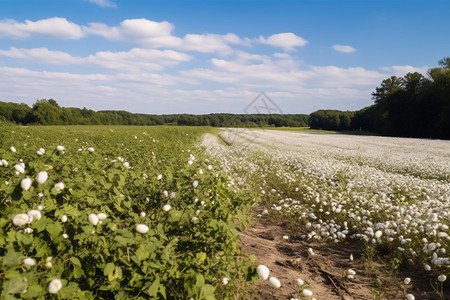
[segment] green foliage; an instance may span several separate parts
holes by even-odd
[[[247,217],[246,213],[254,201],[252,195],[230,191],[226,176],[217,171],[218,166],[194,146],[206,128],[172,127],[61,127],[53,126],[24,128],[17,126],[0,142],[0,159],[6,159],[10,165],[0,167],[0,299],[26,298],[41,299],[53,298],[48,292],[49,282],[56,278],[61,279],[64,287],[53,297],[77,299],[167,299],[209,299],[233,297],[233,285],[222,287],[221,278],[226,277],[243,284],[254,279],[254,265],[237,247],[238,238],[235,222],[242,224]],[[15,226],[12,221],[16,214],[25,213],[42,207],[42,217],[22,226]],[[95,226],[88,219],[89,214],[105,213],[108,217]],[[49,179],[39,185],[35,178],[39,171],[47,171]],[[21,189],[21,180],[27,177],[34,179],[28,192]],[[25,165],[25,174],[16,174],[14,166],[22,160]],[[145,233],[138,233],[135,224],[146,224],[150,229]],[[36,260],[35,266],[25,266],[23,262],[27,256]],[[54,187],[57,182],[64,182],[65,188],[59,191]],[[43,156],[35,152],[42,147],[47,151]],[[65,147],[63,152],[55,150],[59,144]],[[167,211],[161,209],[166,203],[172,207]],[[9,150],[10,146],[17,148],[16,153]]]

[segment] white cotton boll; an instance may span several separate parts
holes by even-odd
[[[90,214],[88,217],[89,222],[95,226],[96,225],[97,225],[99,220],[97,215],[95,214]]]
[[[28,223],[30,218],[29,217],[27,214],[21,213],[14,216],[12,221],[15,226],[22,226]]]
[[[62,192],[60,191],[64,190],[65,186],[63,182],[59,182],[55,184],[54,187],[57,192]]]
[[[381,237],[382,236],[382,232],[383,231],[379,230],[375,232],[374,237],[377,239]]]
[[[30,188],[32,184],[32,182],[31,178],[28,177],[21,180],[21,188],[26,191],[28,191]]]
[[[268,282],[270,286],[275,288],[279,288],[281,287],[281,283],[280,282],[277,278],[273,277],[270,277],[269,282]]]
[[[53,279],[49,284],[48,289],[49,293],[54,294],[58,293],[61,289],[62,288],[62,284],[61,280],[57,279]]]
[[[188,165],[192,165],[193,163],[192,159],[191,161],[190,159],[188,162]]]
[[[230,279],[226,277],[222,278],[222,281],[223,285],[227,285],[228,284]]]
[[[257,273],[261,279],[266,280],[269,278],[269,274],[270,272],[268,268],[264,265],[259,265],[257,268]]]
[[[284,240],[288,240],[289,238],[289,236],[285,235],[282,237]]]
[[[162,179],[162,175],[160,173],[157,177],[157,180],[161,180]]]
[[[354,259],[353,254],[350,254],[349,260],[352,262]]]
[[[163,209],[163,211],[167,212],[168,211],[172,208],[171,207],[169,204],[165,204],[167,205],[164,205],[162,209]]]
[[[24,229],[24,233],[25,233],[29,234],[33,232],[33,229],[28,227]]]
[[[131,165],[127,162],[124,162],[123,165],[125,168],[129,168],[130,166]]]
[[[59,145],[58,147],[57,145],[57,149],[56,147],[57,151],[61,152],[64,151],[65,147],[64,149],[64,146]]]
[[[67,239],[69,236],[65,233],[62,235],[64,239]]]
[[[353,269],[348,269],[347,272],[348,275],[350,275],[354,276],[356,273]]]
[[[193,183],[193,187],[196,188],[198,186],[198,182],[196,179]]]
[[[424,267],[426,271],[431,271],[431,268],[427,263]]]
[[[194,216],[194,217],[190,220],[194,223],[198,221],[198,218]]]
[[[204,173],[202,169],[200,169],[199,172],[200,175],[204,175],[202,174]]]
[[[42,171],[38,173],[35,179],[38,184],[42,184],[46,182],[48,178],[48,173],[46,171]]]
[[[208,168],[207,166],[208,170],[212,170],[213,166],[212,168],[212,165],[208,165]]]
[[[16,152],[16,148],[12,146],[11,145],[10,150],[15,153]]]
[[[443,282],[446,281],[447,277],[446,275],[442,274],[438,276],[438,280],[439,282]]]
[[[25,171],[25,170],[24,166],[20,164],[16,164],[15,166],[14,164],[14,168],[19,174],[23,174]]]
[[[411,294],[407,294],[406,296],[406,300],[415,300],[415,296]]]
[[[4,159],[1,160],[3,166],[7,167],[8,166],[8,162]]]
[[[29,258],[24,259],[23,264],[26,266],[30,267],[35,265],[36,263],[37,262],[33,259],[28,257]]]
[[[67,223],[68,217],[65,215],[63,215],[61,218],[61,222],[65,223],[66,221]]]
[[[411,280],[411,278],[407,277],[404,279],[404,284],[406,285],[410,284]]]
[[[299,278],[297,279],[297,283],[299,286],[303,286],[305,282],[303,282],[305,281]]]
[[[92,153],[93,152],[96,150],[92,147],[89,147],[87,150]]]
[[[147,225],[143,224],[137,224],[136,227],[136,231],[142,234],[144,234],[148,232],[149,231],[149,227]]]
[[[107,217],[108,216],[104,213],[99,213],[97,214],[98,220],[105,220]]]
[[[45,267],[49,269],[52,268],[52,262],[46,262],[45,266],[47,266]]]
[[[312,291],[308,289],[304,289],[302,292],[302,293],[304,296],[309,297],[313,295],[313,292]]]
[[[308,250],[307,251],[310,256],[316,255],[315,254],[315,253],[313,249],[312,248],[308,248]]]
[[[31,210],[27,213],[29,217],[34,218],[38,220],[40,220],[42,215],[41,216],[41,212],[38,210]]]
[[[146,215],[146,213],[145,212],[141,212],[140,215],[143,219]]]

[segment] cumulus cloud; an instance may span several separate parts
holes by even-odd
[[[52,18],[44,19],[33,22],[34,21],[26,20],[22,23],[9,19],[0,20],[0,37],[7,37],[17,39],[25,39],[31,37],[46,37],[64,39],[79,39],[84,37],[84,33],[80,26],[71,22],[64,18],[54,17]]]
[[[304,39],[298,36],[293,33],[277,33],[279,34],[274,34],[266,38],[261,36],[260,35],[259,39],[255,40],[255,42],[263,44],[271,45],[271,46],[283,48],[286,51],[290,51],[297,47],[302,47],[304,46],[309,42]]]
[[[347,45],[343,45],[335,44],[337,45],[333,45],[332,47],[335,51],[345,53],[352,53],[356,51],[356,49],[351,46]]]
[[[110,8],[116,8],[117,6],[114,2],[107,0],[87,0],[90,2],[101,7]]]
[[[412,73],[417,72],[425,75],[430,67],[426,66],[419,67],[415,67],[408,65],[401,66],[397,65],[394,66],[389,67],[385,67],[379,68],[382,70],[396,76],[403,76],[407,74],[408,73]]]
[[[82,58],[74,57],[69,54],[65,52],[57,51],[51,51],[44,47],[43,48],[23,49],[12,47],[8,50],[0,50],[0,55],[12,58],[29,60],[41,63],[44,63],[60,65],[66,65],[80,63],[84,62]]]

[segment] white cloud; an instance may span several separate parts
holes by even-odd
[[[403,76],[407,74],[408,73],[412,73],[417,72],[422,74],[425,75],[430,67],[426,66],[420,67],[415,67],[408,65],[401,66],[397,65],[395,66],[389,67],[385,67],[379,68],[382,70],[396,76]]]
[[[294,50],[295,47],[302,47],[304,46],[309,42],[304,39],[298,36],[293,33],[281,33],[277,34],[273,34],[267,38],[260,36],[258,40],[253,40],[258,43],[270,45],[275,47],[279,47],[284,49],[285,51],[289,51]]]
[[[333,45],[332,47],[335,51],[345,53],[352,53],[356,51],[356,49],[351,46],[347,45],[341,45],[335,44],[337,45]]]
[[[114,2],[107,0],[87,0],[90,2],[101,7],[112,8],[116,8],[117,6]]]
[[[78,39],[83,38],[84,34],[80,26],[71,22],[64,18],[55,17],[51,18],[39,20],[35,22],[28,20],[22,23],[9,19],[0,20],[0,37],[8,37],[18,39],[25,39],[31,37],[46,37],[64,39]]]
[[[125,72],[150,71],[162,71],[166,66],[170,66],[191,60],[192,57],[183,53],[171,50],[144,49],[134,48],[128,51],[117,52],[105,51],[101,51],[87,57],[72,57],[69,53],[58,51],[51,51],[46,48],[22,49],[12,47],[8,50],[0,50],[0,55],[12,58],[28,60],[38,63],[43,63],[59,65],[84,64],[89,65],[100,66],[107,69],[112,69],[121,70]]]

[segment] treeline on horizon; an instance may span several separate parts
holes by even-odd
[[[405,137],[430,138],[450,139],[450,56],[439,61],[439,67],[428,70],[427,77],[417,72],[407,74],[403,77],[392,76],[382,81],[381,85],[371,94],[375,104],[357,111],[319,110],[308,115],[302,114],[235,114],[221,113],[201,115],[181,114],[159,115],[132,113],[124,111],[95,111],[85,108],[70,108],[60,107],[54,99],[44,99],[36,101],[31,108],[25,104],[10,103],[0,101],[0,116],[9,121],[22,124],[51,125],[172,125],[195,126],[230,127],[309,127],[316,129],[343,131],[363,131],[376,133],[382,135]]]

